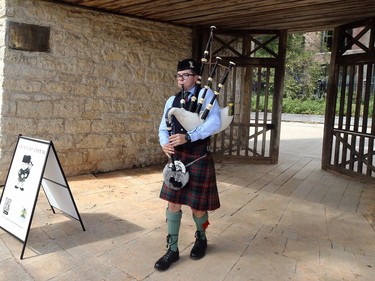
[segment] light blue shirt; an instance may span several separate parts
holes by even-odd
[[[187,133],[190,135],[192,142],[202,139],[204,139],[212,135],[220,129],[221,125],[220,107],[219,106],[216,99],[207,117],[203,123]],[[171,96],[166,102],[164,109],[163,115],[159,127],[159,142],[162,147],[168,143],[169,134],[167,130],[166,121],[165,117],[167,112],[172,106],[175,96]],[[204,101],[202,105],[202,110],[204,111],[214,95],[213,91],[209,88],[206,93]],[[202,95],[205,89],[203,88],[199,91],[198,101]],[[189,89],[189,93],[194,93],[195,86],[191,89]],[[190,94],[189,98],[194,94]]]

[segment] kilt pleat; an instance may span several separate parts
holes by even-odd
[[[207,143],[204,142],[192,148],[176,147],[174,156],[176,160],[180,160],[185,166],[202,156],[206,154],[206,156],[186,168],[189,173],[189,180],[185,187],[179,190],[171,190],[163,183],[160,195],[161,198],[170,202],[189,206],[194,209],[202,211],[219,209],[220,203],[217,186],[214,161],[211,154],[207,150]]]

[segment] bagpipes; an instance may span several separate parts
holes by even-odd
[[[172,130],[172,117],[176,118],[186,131],[190,131],[203,124],[208,116],[227,79],[230,72],[235,65],[235,63],[230,61],[228,66],[226,67],[220,64],[221,58],[217,56],[215,62],[212,66],[209,75],[207,83],[203,88],[204,89],[202,94],[198,101],[199,94],[202,89],[200,85],[205,65],[209,65],[212,64],[208,60],[213,38],[213,33],[216,28],[215,26],[210,26],[210,34],[201,61],[200,70],[198,74],[199,78],[196,83],[195,90],[191,98],[190,105],[188,110],[185,109],[185,102],[183,98],[185,94],[184,88],[182,86],[181,95],[181,108],[173,107],[168,110],[165,117],[168,131],[171,136]],[[163,171],[164,181],[168,188],[174,190],[178,190],[184,187],[189,180],[189,174],[186,168],[205,156],[200,157],[189,164],[185,165],[180,161],[174,159],[173,155],[171,155],[171,162],[166,165]],[[224,108],[220,108],[220,113],[221,125],[219,130],[214,133],[214,135],[224,130],[229,126],[233,119],[233,103]],[[223,75],[215,90],[213,90],[214,95],[204,110],[202,109],[206,96],[207,91],[211,89],[218,66],[226,68]],[[196,107],[195,111],[192,110]]]
[[[204,123],[213,105],[225,83],[230,72],[235,65],[235,63],[230,61],[227,67],[220,65],[221,58],[216,56],[216,60],[210,71],[207,83],[204,87],[204,91],[200,99],[198,101],[198,96],[201,89],[200,85],[205,65],[209,64],[208,59],[213,38],[213,32],[216,28],[215,26],[211,26],[211,30],[209,38],[201,60],[200,72],[198,82],[197,80],[195,90],[191,100],[189,110],[184,109],[183,107],[179,108],[174,107],[169,110],[166,118],[168,118],[168,122],[171,122],[173,116],[177,119],[180,124],[184,127],[186,131],[190,131]],[[204,111],[201,110],[204,102],[207,91],[211,89],[215,74],[218,66],[225,67],[225,71],[221,80],[214,92],[214,96]],[[224,108],[220,108],[221,118],[221,126],[219,130],[214,133],[214,135],[224,130],[229,126],[233,119],[233,104],[231,104]],[[192,111],[197,104],[195,112]]]

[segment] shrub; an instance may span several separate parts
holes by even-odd
[[[300,114],[323,115],[324,115],[325,111],[325,100],[323,99],[294,99],[290,97],[285,97],[287,98],[283,98],[283,106],[282,111],[283,113]],[[259,100],[259,110],[264,112],[264,96],[261,96]],[[256,99],[257,98],[253,97],[252,102],[252,112],[256,111]],[[268,103],[268,112],[272,112],[272,97],[270,97]]]

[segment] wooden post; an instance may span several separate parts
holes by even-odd
[[[280,139],[281,123],[282,107],[283,91],[285,72],[286,51],[287,35],[287,30],[280,31],[279,43],[278,64],[275,70],[275,83],[273,104],[272,124],[274,124],[274,128],[271,132],[271,140],[271,144],[270,151],[271,163],[274,164],[278,163],[279,153]]]
[[[334,128],[335,115],[336,101],[336,95],[338,79],[339,71],[336,61],[337,56],[339,49],[339,37],[340,29],[335,27],[333,35],[333,44],[330,63],[330,70],[329,75],[326,101],[325,118],[324,125],[323,144],[322,155],[321,168],[326,170],[330,164],[333,137],[332,133]]]

